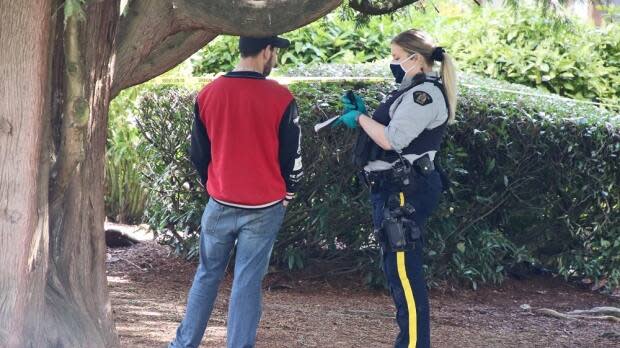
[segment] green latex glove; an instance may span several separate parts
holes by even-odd
[[[349,112],[350,111],[355,110],[357,109],[355,104],[352,104],[346,94],[342,96],[341,99],[343,106],[343,114],[345,114]]]
[[[354,104],[352,102],[348,96],[346,92],[341,98],[341,100],[344,106],[344,109],[343,113],[347,113],[349,111],[353,110],[357,110],[364,114],[367,114],[367,110],[364,102],[362,98],[358,95],[354,93],[353,95],[355,100]]]
[[[362,113],[360,111],[356,110],[351,110],[340,116],[337,120],[332,123],[332,126],[336,126],[342,124],[344,124],[347,128],[354,129],[358,127],[358,123],[357,121],[359,117]]]

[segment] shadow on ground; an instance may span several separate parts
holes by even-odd
[[[499,288],[486,288],[476,291],[459,289],[441,292],[436,290],[431,292],[432,338],[434,347],[603,347],[620,346],[620,324],[601,321],[568,320],[546,317],[521,308],[525,303],[533,308],[546,307],[561,311],[591,308],[597,306],[619,306],[619,300],[578,288],[557,279],[549,278],[532,278],[524,281],[509,280]],[[391,347],[396,331],[391,300],[386,292],[369,291],[359,284],[339,282],[337,286],[327,282],[315,282],[291,279],[272,275],[266,279],[266,286],[277,284],[278,290],[265,291],[263,316],[257,339],[257,348],[304,347]],[[164,347],[172,338],[185,309],[185,301],[196,265],[168,255],[167,249],[152,242],[145,242],[129,248],[108,249],[108,278],[116,324],[123,347]],[[230,294],[231,279],[228,275],[223,282],[205,337],[200,347],[225,347],[227,302]]]

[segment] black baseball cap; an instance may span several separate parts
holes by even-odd
[[[273,47],[282,48],[286,48],[290,46],[290,41],[286,39],[277,36],[263,37],[257,37],[259,38],[241,36],[239,40],[239,49],[242,54],[251,56],[256,54],[265,48],[270,45]]]

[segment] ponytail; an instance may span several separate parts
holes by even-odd
[[[456,69],[455,65],[451,56],[444,52],[443,55],[443,59],[441,62],[441,66],[440,75],[447,95],[449,112],[448,124],[453,124],[455,121],[456,110],[457,104],[457,82]]]

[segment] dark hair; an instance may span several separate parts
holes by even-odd
[[[270,46],[260,48],[261,47],[239,47],[241,57],[244,58],[257,56],[262,50],[267,48],[268,47],[269,47],[272,52],[274,49],[274,47],[270,45]]]

